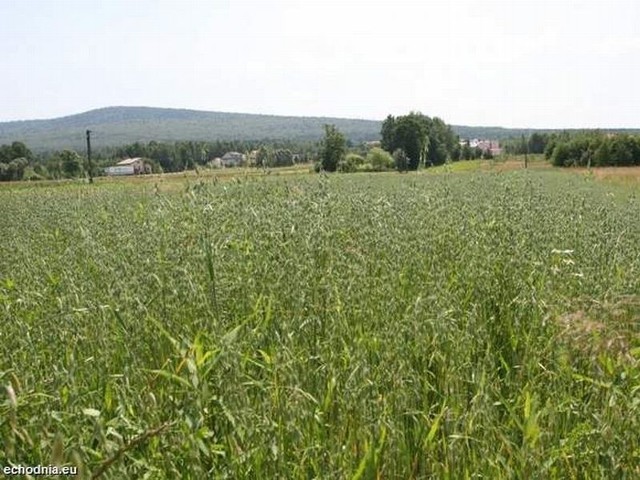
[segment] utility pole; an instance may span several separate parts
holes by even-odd
[[[92,131],[87,129],[86,131],[87,153],[88,165],[89,183],[93,183],[92,169],[91,152],[91,140],[90,136]]]
[[[528,143],[525,139],[525,135],[523,133],[522,138],[522,146],[524,150],[524,166],[526,170],[528,167]]]

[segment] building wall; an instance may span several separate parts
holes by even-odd
[[[124,166],[114,166],[105,168],[105,173],[110,176],[133,175],[135,172],[133,165],[128,165]]]

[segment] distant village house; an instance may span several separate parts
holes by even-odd
[[[235,167],[243,165],[245,161],[245,155],[241,153],[237,152],[226,152],[221,159],[222,166],[227,167]]]
[[[131,158],[125,159],[119,162],[114,166],[108,167],[105,169],[105,173],[110,176],[134,175],[139,174],[150,173],[150,169],[146,166],[142,158],[137,157],[135,158]]]
[[[488,151],[494,156],[501,155],[502,151],[499,141],[495,140],[487,140],[473,139],[468,141],[469,145],[472,149],[475,148],[479,148],[483,153]],[[466,140],[460,142],[462,146],[467,142]]]

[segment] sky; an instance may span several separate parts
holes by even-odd
[[[432,0],[351,0],[253,0],[0,0],[0,121],[58,117],[109,106],[151,106],[248,113],[378,119],[415,111],[442,118],[450,124],[539,128],[640,128],[640,2],[636,0]]]

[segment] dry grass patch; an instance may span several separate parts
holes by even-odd
[[[593,174],[596,179],[614,182],[616,183],[631,184],[635,185],[640,184],[640,167],[604,167],[592,170]]]
[[[591,358],[596,358],[603,354],[628,361],[634,361],[633,350],[640,342],[640,297],[632,296],[618,298],[615,302],[594,302],[578,310],[560,315],[556,320],[561,329],[559,336],[560,340],[572,351]]]

